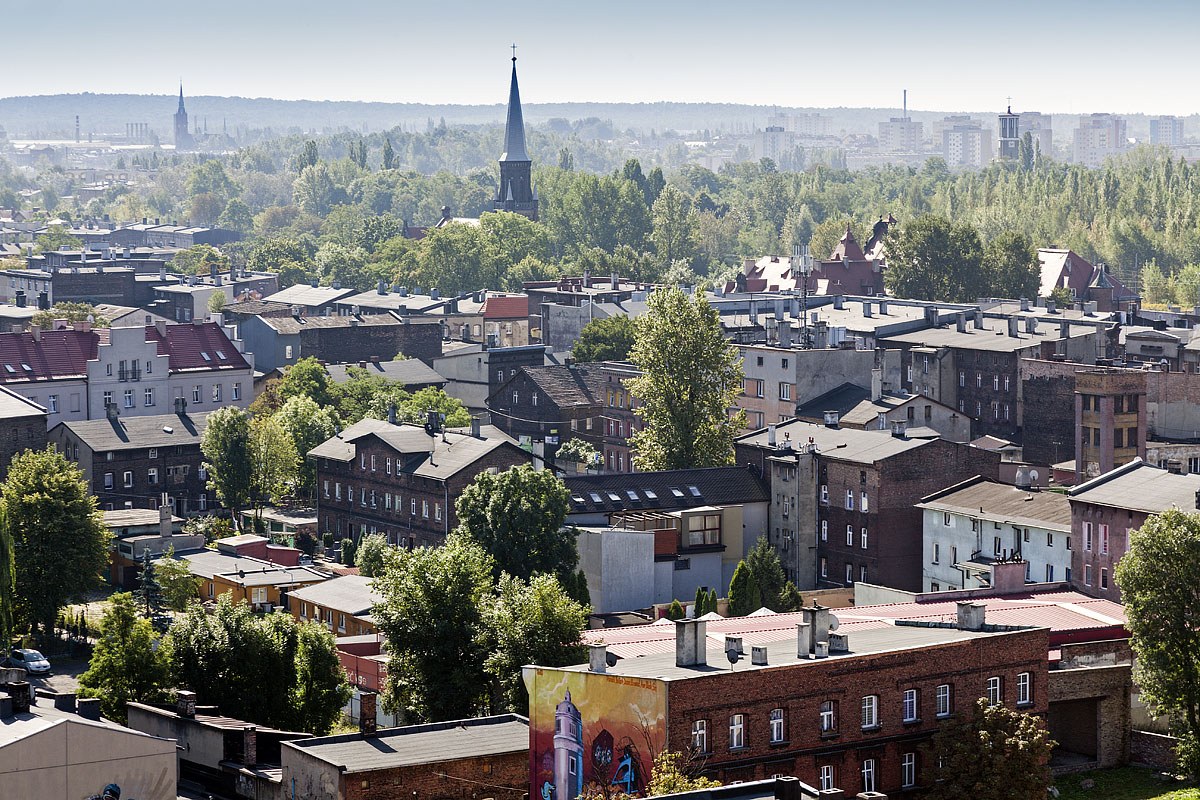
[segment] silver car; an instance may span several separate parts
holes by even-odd
[[[51,664],[39,651],[31,649],[13,649],[6,663],[7,666],[26,670],[30,675],[49,675],[51,671]]]

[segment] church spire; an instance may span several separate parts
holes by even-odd
[[[505,149],[500,161],[530,161],[525,144],[525,133],[517,78],[515,48],[514,44],[514,50],[510,89],[505,134]]]
[[[182,83],[180,80],[179,98],[178,111],[183,112],[185,111],[184,98]]]

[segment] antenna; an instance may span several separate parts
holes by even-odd
[[[907,89],[903,89],[903,101],[902,117],[905,121],[908,119],[907,110]]]

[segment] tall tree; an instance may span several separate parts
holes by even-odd
[[[69,599],[98,585],[108,560],[111,535],[105,526],[82,473],[51,446],[41,451],[26,451],[14,458],[0,493],[5,510],[6,526],[12,537],[16,579],[17,610],[36,632],[39,625],[43,634],[50,635],[59,611]]]
[[[250,442],[250,420],[244,410],[228,405],[211,413],[208,418],[206,428],[201,441],[201,448],[208,476],[207,487],[215,491],[219,501],[230,509],[236,519],[238,510],[246,506],[250,499],[254,481]]]
[[[8,527],[6,506],[0,496],[0,646],[6,647],[11,642],[15,624],[17,599],[15,589],[14,541]]]
[[[283,377],[277,384],[277,390],[280,400],[284,402],[294,397],[307,397],[323,408],[337,404],[337,388],[330,378],[323,365],[314,357],[309,356],[298,360],[286,368]]]
[[[537,471],[526,464],[495,474],[482,471],[460,495],[455,506],[459,521],[456,535],[479,546],[491,556],[494,576],[504,573],[525,579],[538,574],[551,574],[565,578],[573,573],[578,562],[574,531],[563,527],[569,508],[569,492],[561,480],[548,470]]]
[[[150,622],[139,618],[134,599],[129,593],[117,593],[112,596],[100,624],[99,633],[88,668],[79,678],[81,696],[100,698],[101,712],[105,717],[123,723],[126,719],[126,703],[131,702],[153,703],[164,700],[171,685],[168,659]]]
[[[251,421],[248,452],[251,468],[250,501],[255,511],[256,518],[260,518],[263,508],[270,503],[278,503],[293,490],[296,482],[299,458],[293,439],[276,417],[256,417]]]
[[[163,602],[162,589],[157,576],[156,564],[151,557],[150,548],[143,549],[142,562],[139,578],[139,584],[133,595],[137,601],[139,610],[144,618],[151,619],[161,611]]]
[[[522,667],[529,664],[556,667],[580,663],[586,657],[580,634],[586,628],[588,609],[571,598],[554,575],[541,574],[526,582],[508,575],[502,576],[493,595],[486,604],[482,621],[484,634],[490,654],[485,661],[485,668],[495,684],[495,697],[492,703],[492,711],[506,710],[522,714],[528,714],[528,697],[522,678]]]
[[[944,217],[925,214],[904,225],[888,239],[888,267],[885,278],[890,293],[900,298],[924,300],[961,302],[974,300],[988,291],[982,268],[982,248],[977,232],[969,223],[953,224]]]
[[[721,786],[719,781],[696,774],[695,765],[689,765],[685,760],[684,756],[677,752],[663,751],[655,757],[646,793],[649,797],[682,793],[689,793]]]
[[[960,800],[967,797],[983,800],[1044,800],[1052,782],[1048,763],[1053,745],[1039,717],[1013,711],[1002,705],[990,705],[985,698],[979,698],[973,706],[970,715],[946,725],[934,738],[926,772],[930,788],[926,796],[934,800]]]
[[[329,733],[341,716],[343,708],[353,694],[353,690],[347,681],[337,653],[334,636],[328,628],[314,621],[297,624],[295,659],[296,681],[292,697],[292,724],[295,729],[322,735]]]
[[[1195,577],[1200,568],[1200,515],[1173,508],[1149,518],[1140,529],[1130,532],[1129,550],[1116,566],[1115,577],[1122,594],[1135,658],[1135,677],[1144,698],[1156,712],[1169,718],[1179,739],[1177,750],[1182,769],[1193,775],[1200,771],[1200,597],[1195,590]]]
[[[476,544],[452,535],[442,547],[403,551],[374,583],[384,600],[374,608],[380,629],[388,640],[389,662],[386,701],[390,707],[407,709],[414,718],[425,721],[443,721],[474,716],[488,704],[487,675],[483,667],[486,651],[480,636],[481,606],[492,587],[492,567],[487,553]]]
[[[572,349],[572,356],[578,363],[590,363],[602,361],[623,361],[627,359],[635,341],[636,331],[633,319],[623,314],[593,320],[584,326]]]
[[[690,199],[676,188],[668,185],[661,192],[653,204],[651,240],[662,263],[668,265],[680,259],[690,264],[696,257],[698,246],[698,225],[697,218]]]
[[[1027,235],[1017,231],[1004,231],[988,242],[984,249],[982,263],[989,285],[990,295],[1003,298],[1036,298],[1040,287],[1040,266],[1036,249]]]
[[[387,540],[386,536],[382,534],[372,534],[363,537],[355,553],[355,564],[359,569],[361,575],[373,578],[381,575],[386,567],[392,549]]]
[[[777,551],[770,544],[766,536],[760,536],[754,547],[746,555],[744,560],[753,577],[759,592],[761,606],[778,612],[784,610],[781,606],[781,595],[788,584],[783,566]]]
[[[643,373],[627,383],[630,391],[642,404],[635,410],[646,425],[630,437],[637,469],[646,471],[718,466],[732,462],[734,435],[745,427],[745,412],[729,413],[744,383],[739,351],[724,339],[718,315],[702,295],[690,297],[677,288],[663,288],[651,294],[647,314],[637,319],[637,339],[629,358]]]
[[[196,600],[200,579],[192,574],[187,561],[175,557],[174,547],[170,546],[161,558],[155,564],[154,568],[157,579],[161,586],[162,600],[168,608],[178,611],[184,611],[192,600]]]
[[[394,168],[396,164],[395,151],[389,136],[384,136],[384,144],[382,152],[382,169],[386,170],[390,170]]]
[[[763,606],[761,594],[753,573],[748,565],[742,559],[735,568],[728,592],[729,612],[732,616],[747,616]]]
[[[334,436],[338,429],[338,417],[334,409],[322,407],[313,399],[304,395],[297,395],[289,398],[275,415],[275,419],[290,438],[297,456],[298,466],[298,493],[310,498],[315,497],[316,485],[315,463],[306,454],[320,444]]]

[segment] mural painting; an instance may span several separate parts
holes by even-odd
[[[581,795],[600,798],[622,793],[634,796],[643,795],[655,756],[664,749],[666,732],[665,703],[666,687],[659,681],[611,675],[527,667],[525,679],[530,698],[530,797],[536,800],[574,800]]]

